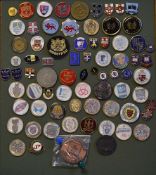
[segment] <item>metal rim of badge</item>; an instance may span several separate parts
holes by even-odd
[[[125,141],[129,139],[130,139],[130,138],[132,135],[132,131],[131,127],[127,124],[123,123],[125,124],[119,124],[116,128],[116,132],[115,130],[116,136],[117,138],[123,141]]]
[[[14,113],[21,116],[22,115],[26,114],[28,112],[29,108],[29,104],[26,100],[22,99],[18,99],[14,101],[13,108]]]
[[[148,83],[149,83],[149,82],[151,78],[151,74],[149,70],[145,68],[137,68],[134,72],[133,77],[135,82],[140,85],[144,85]]]
[[[35,100],[31,105],[31,112],[34,116],[38,117],[42,117],[44,114],[45,116],[45,114],[47,111],[47,107],[46,103],[42,100]]]
[[[117,51],[122,52],[120,51],[124,51],[128,48],[129,44],[128,38],[122,35],[118,35],[114,37],[112,43],[113,48]]]
[[[116,84],[114,88],[114,92],[115,96],[121,99],[123,99],[127,98],[130,94],[130,88],[128,84],[123,82],[120,82]]]
[[[96,20],[92,19],[88,19],[86,20],[85,21],[83,27],[84,33],[90,35],[96,35],[99,31],[100,27],[98,22]]]
[[[15,37],[12,41],[12,48],[14,52],[18,53],[22,54],[21,53],[25,52],[28,46],[27,41],[25,38],[21,37]]]
[[[114,134],[115,130],[115,125],[112,121],[108,120],[103,120],[99,125],[99,129],[98,127],[99,132],[101,135],[105,135],[112,136]]]
[[[150,136],[150,128],[145,124],[139,124],[135,126],[133,130],[133,134],[136,139],[140,141],[144,141],[148,139]]]
[[[25,92],[25,89],[24,85],[20,82],[19,82],[15,81],[17,82],[12,82],[9,87],[8,89],[9,95],[13,98],[17,98],[15,99],[20,98],[24,95]]]
[[[37,138],[41,135],[42,131],[41,125],[37,122],[35,121],[30,121],[32,122],[28,122],[25,127],[25,133],[27,137],[35,139],[33,138]]]
[[[21,64],[21,58],[18,56],[13,56],[10,61],[11,65],[15,67],[22,65]]]
[[[123,68],[127,67],[128,63],[129,63],[129,59],[128,56],[123,53],[116,53],[113,57],[112,62],[115,68],[121,69],[125,69]]]
[[[27,87],[26,93],[28,97],[29,98],[34,100],[39,99],[42,95],[42,88],[39,84],[35,83],[30,83]]]
[[[88,97],[89,97],[89,96],[91,93],[91,88],[89,84],[85,82],[81,82],[77,84],[75,88],[75,95],[79,98],[84,99]]]
[[[18,10],[14,7],[9,7],[8,11],[8,15],[12,17],[17,15]]]
[[[140,115],[140,111],[138,107],[139,106],[134,105],[136,104],[130,103],[125,103],[121,108],[120,112],[120,116],[123,121],[129,123],[133,123],[137,121],[139,119]]]
[[[16,36],[22,35],[25,31],[25,24],[22,20],[17,19],[10,21],[9,28],[9,29],[11,33],[12,34]]]
[[[31,39],[30,43],[32,50],[36,52],[41,51],[44,47],[44,38],[40,36],[33,36]]]
[[[66,102],[64,101],[66,101],[70,100],[72,96],[72,90],[69,86],[63,85],[61,85],[57,87],[56,92],[56,96],[58,100]]]
[[[100,50],[102,51],[98,51],[95,57],[95,60],[97,64],[98,65],[102,67],[104,67],[108,66],[111,62],[111,56],[109,52],[108,51]]]
[[[113,118],[117,116],[118,115],[120,111],[120,107],[119,103],[114,100],[107,100],[104,104],[102,109],[103,109],[104,114],[109,117]]]
[[[7,124],[7,128],[8,132],[10,132],[12,134],[19,134],[23,129],[23,124],[24,126],[22,119],[21,119],[18,117],[12,117],[8,120]]]
[[[25,144],[22,140],[18,139],[16,139],[12,141],[9,145],[9,151],[12,155],[17,157],[21,156],[25,153],[26,149],[26,145]]]
[[[69,103],[69,108],[71,112],[76,112],[76,113],[80,111],[82,107],[82,103],[81,100],[77,99],[73,98],[75,99],[71,99]]]
[[[57,123],[51,122],[49,122],[45,124],[43,130],[43,132],[45,136],[46,137],[50,139],[54,139],[55,138],[59,135],[60,131],[60,127]]]
[[[75,117],[69,116],[65,117],[62,121],[62,128],[65,132],[69,133],[73,133],[76,132],[77,128],[78,130],[79,123],[78,125],[78,121]]]
[[[37,6],[37,14],[42,17],[46,17],[50,16],[53,10],[53,9],[52,5],[48,2],[39,2]]]
[[[94,98],[90,98],[86,99],[83,107],[85,112],[88,114],[93,115],[97,114],[100,110],[101,106],[100,101],[98,99]]]
[[[136,87],[133,92],[132,96],[134,101],[138,103],[145,103],[148,99],[149,95],[149,91],[145,88],[140,86],[138,87]]]

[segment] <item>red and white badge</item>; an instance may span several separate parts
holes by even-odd
[[[100,46],[103,48],[108,48],[110,39],[108,38],[110,37],[101,37],[100,42]]]
[[[114,11],[114,4],[112,3],[108,4],[105,4],[104,7],[104,13],[107,15],[112,15],[112,14]]]
[[[91,88],[89,84],[84,82],[81,82],[77,84],[75,88],[75,92],[76,96],[83,99],[88,97],[91,93]]]
[[[125,11],[125,4],[120,4],[122,3],[118,4],[115,4],[115,12],[118,14],[123,14]]]
[[[39,28],[38,30],[37,22],[35,21],[33,22],[28,22],[28,28],[27,32],[32,35],[34,35],[38,33],[39,33]]]
[[[19,14],[22,18],[26,19],[30,18],[34,15],[35,9],[32,3],[28,2],[24,2],[20,4],[19,7]]]

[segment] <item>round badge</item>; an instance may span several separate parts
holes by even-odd
[[[35,9],[32,3],[28,2],[24,2],[19,5],[19,9],[18,12],[21,17],[25,19],[31,18],[34,14],[35,10]]]
[[[121,77],[126,80],[127,80],[131,78],[132,78],[133,74],[132,70],[127,68],[125,69],[121,72]]]
[[[54,139],[55,138],[59,135],[60,131],[60,126],[57,124],[53,122],[49,122],[45,124],[44,127],[43,132],[46,137],[50,139]]]
[[[12,17],[15,16],[16,16],[16,15],[18,11],[15,7],[9,7],[8,11],[8,15]]]
[[[47,48],[50,55],[55,58],[60,58],[64,57],[67,53],[68,55],[69,49],[69,44],[66,38],[65,38],[61,36],[55,36],[53,37],[48,41]]]
[[[21,156],[25,153],[26,147],[25,143],[21,140],[20,139],[16,139],[12,141],[9,146],[9,150],[12,155],[17,157]]]
[[[119,103],[115,102],[117,101],[111,100],[109,100],[105,102],[103,106],[103,111],[106,116],[111,117],[115,117],[119,114],[120,110],[120,106]]]
[[[110,98],[112,94],[112,88],[110,83],[106,80],[103,80],[99,82],[94,86],[94,92],[97,99],[102,100],[106,100]]]
[[[44,88],[43,91],[43,98],[49,100],[53,98],[54,97],[54,93],[52,88]]]
[[[49,67],[45,67],[41,68],[37,74],[37,80],[38,84],[42,87],[47,88],[53,87],[56,83],[57,79],[57,75],[54,69],[53,69]]]
[[[132,130],[130,126],[127,124],[119,124],[116,129],[116,137],[121,140],[125,141],[129,139],[130,138],[132,134]]]
[[[23,99],[19,99],[15,100],[15,101],[13,105],[13,110],[15,114],[19,115],[23,115],[27,113],[29,108],[29,105],[27,101]]]
[[[149,82],[151,78],[151,74],[149,70],[145,68],[139,68],[135,70],[133,76],[135,82],[140,85],[144,85],[148,83]]]
[[[23,21],[18,19],[17,19],[10,21],[9,28],[9,29],[11,33],[12,34],[16,36],[21,35],[24,33],[25,29],[25,25]]]
[[[67,36],[73,37],[74,36],[79,33],[79,26],[76,20],[67,19],[63,22],[62,23],[62,28],[61,29],[64,35]]]
[[[27,47],[27,40],[25,38],[19,37],[15,37],[12,42],[12,47],[14,52],[18,53],[22,53],[26,51]]]
[[[55,12],[56,16],[61,18],[65,18],[70,15],[71,9],[70,4],[67,2],[60,2],[56,4],[55,8]]]
[[[43,144],[39,141],[33,141],[30,146],[29,152],[30,151],[31,153],[38,154],[36,153],[41,153],[42,150],[43,152]]]
[[[147,44],[146,46],[146,43],[145,39],[141,36],[139,35],[135,35],[137,36],[132,37],[130,41],[130,45],[132,50],[138,53],[139,53],[143,52],[146,48]]]
[[[145,124],[139,124],[137,125],[136,125],[133,131],[133,134],[136,139],[140,141],[144,141],[148,139],[150,136],[150,128]]]
[[[23,84],[19,82],[12,82],[9,87],[8,91],[10,96],[13,98],[20,98],[24,95],[25,91],[25,88]]]
[[[62,122],[62,128],[65,132],[69,133],[73,133],[74,132],[78,129],[78,124],[79,126],[78,121],[75,117],[67,116],[69,117],[65,117]]]
[[[44,47],[44,39],[40,36],[33,36],[31,39],[30,43],[31,45],[32,50],[33,48],[33,51],[41,51]]]
[[[65,107],[62,105],[57,103],[53,103],[50,108],[50,116],[54,119],[60,119],[64,118],[66,111]]]
[[[114,134],[115,130],[115,125],[112,121],[108,120],[105,120],[101,122],[99,126],[99,132],[101,135],[105,135],[112,136]]]
[[[100,80],[106,80],[107,78],[107,74],[104,72],[100,72],[99,75]]]
[[[74,42],[74,48],[78,51],[82,51],[86,50],[87,46],[87,42],[85,38],[81,37],[79,37],[75,39]]]
[[[9,119],[7,123],[7,129],[10,133],[15,134],[19,134],[23,129],[23,121],[18,117],[13,117]]]
[[[30,99],[39,99],[42,95],[42,88],[39,84],[35,83],[30,83],[32,84],[29,84],[26,91],[27,95]]]
[[[94,98],[90,98],[86,100],[84,104],[84,109],[86,113],[93,115],[97,114],[100,110],[101,106],[99,100],[98,100]]]
[[[117,51],[121,52],[126,50],[128,48],[129,42],[127,38],[128,37],[126,37],[122,35],[118,35],[114,37],[112,43],[113,48]]]
[[[98,51],[95,57],[95,60],[97,64],[98,65],[102,67],[105,67],[109,65],[111,61],[111,56],[109,52],[107,51],[103,51],[105,50],[101,51]]]
[[[133,92],[132,96],[134,101],[138,103],[143,103],[147,101],[149,96],[149,93],[147,89],[143,87],[136,87]]]
[[[90,117],[86,117],[88,118],[84,118],[81,122],[80,127],[81,127],[81,131],[86,134],[92,134],[94,131],[95,133],[95,131],[97,127],[97,125],[96,120]]]
[[[112,61],[113,64],[115,68],[122,69],[126,67],[127,67],[129,60],[128,56],[123,53],[118,53],[114,55]]]
[[[110,77],[113,79],[117,79],[119,77],[119,73],[118,70],[114,69],[110,71]]]
[[[123,82],[120,82],[116,84],[114,88],[114,93],[116,96],[117,97],[121,99],[124,99],[128,97],[130,93],[130,88],[128,84]]]
[[[76,74],[75,70],[69,69],[65,69],[61,71],[59,75],[59,77],[61,84],[68,85],[69,86],[75,83],[77,75]]]
[[[28,122],[25,127],[25,133],[27,137],[31,138],[35,139],[33,138],[38,138],[41,134],[42,131],[41,126],[38,122],[34,121],[30,121],[32,122]]]
[[[37,14],[42,17],[46,17],[50,16],[53,10],[53,8],[51,4],[47,2],[42,2],[44,1],[40,2],[39,2],[37,6]]]
[[[21,65],[21,58],[17,56],[13,56],[11,59],[11,65],[16,67]]]
[[[48,34],[53,34],[57,32],[58,31],[59,25],[57,21],[53,18],[47,18],[49,19],[45,19],[42,24],[43,31]]]
[[[60,85],[60,87],[59,85],[56,91],[56,96],[58,100],[62,101],[66,101],[70,100],[70,99],[72,96],[72,89],[68,86],[64,85]]]
[[[84,22],[83,29],[85,33],[86,34],[90,35],[94,35],[98,33],[99,29],[99,24],[96,20],[92,19],[88,19]]]
[[[123,22],[123,28],[126,33],[131,35],[135,35],[135,34],[139,33],[142,28],[142,23],[140,19],[138,17],[134,16],[129,16],[125,18]]]
[[[77,1],[73,3],[71,7],[71,14],[73,17],[74,18],[77,20],[84,20],[89,14],[89,8],[87,4],[85,2],[81,1]]]
[[[106,156],[113,154],[115,151],[117,146],[116,139],[115,141],[114,137],[106,135],[104,136],[99,137],[97,141],[96,142],[96,147],[99,154]]]
[[[44,115],[45,115],[45,114],[47,111],[47,107],[46,103],[42,100],[38,100],[34,101],[31,105],[31,111],[34,116],[40,117]]]
[[[123,105],[120,111],[120,116],[122,120],[128,123],[132,123],[138,120],[140,116],[140,112],[139,108],[134,104],[132,103],[127,103]]]
[[[81,110],[82,106],[81,100],[77,99],[72,99],[69,103],[69,108],[71,112],[79,112]]]
[[[104,33],[108,35],[115,35],[120,31],[121,27],[121,22],[115,17],[106,17],[103,21],[102,26]]]
[[[91,93],[91,88],[89,84],[84,82],[81,82],[77,84],[75,88],[75,92],[76,96],[83,99],[89,97],[89,96]]]

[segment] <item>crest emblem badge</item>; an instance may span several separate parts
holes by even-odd
[[[109,44],[109,37],[101,37],[100,44],[100,46],[104,48],[108,48]]]
[[[114,11],[114,4],[112,3],[108,4],[105,4],[104,9],[105,7],[104,11],[106,15],[112,15],[112,14]]]
[[[91,60],[91,52],[83,52],[83,59],[85,62],[89,62],[87,61]]]
[[[46,17],[50,16],[53,10],[53,8],[51,4],[47,2],[40,2],[37,7],[37,11],[38,15],[42,17]]]
[[[126,112],[127,117],[130,119],[134,118],[135,112],[135,110],[131,108],[127,108],[125,112]]]
[[[29,79],[35,77],[35,69],[30,67],[26,68],[25,69],[25,77]]]
[[[125,11],[125,4],[115,4],[115,12],[118,14],[123,14]]]
[[[98,46],[98,38],[89,38],[89,43],[91,48],[97,48]]]
[[[137,14],[138,12],[138,3],[126,3],[126,13],[130,14],[131,15]]]
[[[49,10],[49,6],[45,5],[41,5],[40,7],[40,11],[44,16]]]
[[[74,46],[76,50],[81,51],[85,50],[87,47],[87,43],[86,39],[82,37],[79,37],[75,39],[74,42]]]
[[[34,35],[38,33],[39,33],[39,29],[38,28],[36,20],[35,22],[28,22],[28,28],[27,32],[32,35]]]

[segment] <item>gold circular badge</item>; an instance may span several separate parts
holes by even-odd
[[[82,104],[80,100],[78,99],[72,99],[69,104],[70,111],[73,112],[79,112],[81,110],[82,106]]]
[[[98,33],[99,29],[99,24],[96,20],[92,19],[87,19],[84,23],[84,24],[83,28],[85,33],[89,35],[94,35]]]
[[[22,53],[25,52],[26,48],[27,50],[27,42],[25,38],[19,37],[17,37],[13,39],[12,43],[12,47],[14,51],[18,53]]]
[[[8,10],[8,15],[11,16],[16,16],[17,12],[17,9],[14,7],[10,7]]]

